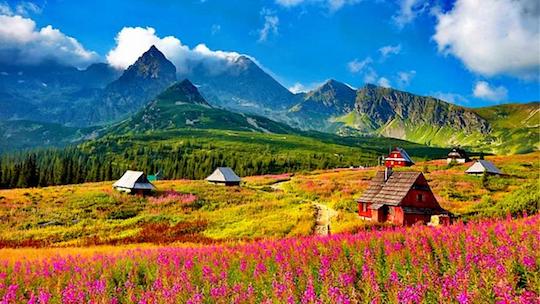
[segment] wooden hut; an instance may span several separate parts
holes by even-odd
[[[113,184],[113,188],[119,191],[128,193],[145,195],[156,189],[154,185],[148,180],[145,174],[141,171],[137,171],[127,170],[121,178]]]
[[[399,147],[395,147],[389,154],[387,158],[386,156],[384,163],[385,163],[385,167],[406,167],[414,165],[414,163],[408,154],[405,150]]]
[[[480,175],[486,174],[491,175],[503,175],[502,171],[497,168],[492,162],[485,160],[477,160],[474,164],[465,171],[467,174]]]
[[[237,186],[241,183],[241,179],[231,168],[227,167],[219,167],[209,176],[206,179],[208,182],[216,184],[222,184],[228,186]]]
[[[398,225],[411,225],[419,222],[426,223],[430,222],[432,215],[445,214],[449,213],[440,207],[425,178],[421,172],[393,172],[389,167],[384,171],[378,171],[369,186],[358,201],[359,214],[362,218],[381,223],[388,222]]]
[[[447,162],[448,164],[453,163],[458,163],[460,164],[465,163],[470,161],[470,159],[467,154],[465,150],[458,147],[454,147],[448,154],[447,158]]]

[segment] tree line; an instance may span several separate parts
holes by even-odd
[[[140,170],[150,174],[160,171],[166,179],[202,179],[209,175],[218,166],[229,166],[241,176],[279,173],[362,165],[369,163],[376,163],[376,156],[359,153],[349,153],[341,155],[330,153],[287,150],[270,150],[246,151],[241,149],[219,148],[212,145],[187,142],[181,146],[176,147],[159,145],[149,146],[131,146],[118,151],[112,151],[104,146],[69,147],[61,149],[47,149],[0,156],[0,188],[36,187],[113,180],[119,178],[127,169]]]

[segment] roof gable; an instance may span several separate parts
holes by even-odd
[[[487,173],[498,174],[502,174],[502,173],[493,163],[486,160],[478,160],[470,167],[466,170],[466,173],[482,173],[486,172]]]
[[[212,174],[206,178],[207,181],[216,182],[240,182],[241,180],[240,178],[231,168],[227,167],[218,167]]]
[[[420,172],[393,172],[385,183],[384,180],[384,171],[379,171],[372,180],[366,191],[365,190],[358,202],[363,202],[376,204],[393,205],[399,205],[415,183],[423,174]]]
[[[421,172],[393,172],[392,174],[376,196],[374,197],[373,202],[378,203],[389,205],[399,205],[405,197],[412,187],[417,180],[422,174]]]
[[[137,171],[127,170],[121,178],[113,184],[113,187],[117,187],[131,189],[143,189],[152,190],[156,188],[147,179],[145,174],[141,171]]]
[[[405,150],[399,147],[397,147],[390,153],[389,157],[386,158],[386,160],[401,160],[414,164],[414,162]],[[402,156],[399,158],[395,158],[390,156],[393,152],[397,152],[396,151]]]

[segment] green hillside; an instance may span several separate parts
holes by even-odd
[[[491,145],[493,151],[505,154],[526,153],[540,149],[540,102],[533,102],[525,104],[507,104],[481,108],[473,109],[476,113],[488,121],[494,130],[490,134],[495,138]]]
[[[474,109],[459,107],[431,97],[417,96],[409,93],[387,88],[375,87],[369,85],[358,91],[355,110],[341,116],[337,116],[329,121],[329,130],[337,130],[338,134],[356,135],[367,134],[401,139],[430,146],[447,147],[458,145],[474,151],[481,151],[498,154],[514,154],[531,152],[540,149],[540,103],[536,102],[525,104],[508,104]]]
[[[173,85],[159,95],[142,110],[127,120],[111,128],[111,133],[117,134],[136,133],[157,130],[170,130],[187,128],[202,129],[217,129],[243,131],[250,131],[268,133],[293,133],[297,131],[284,124],[279,123],[263,117],[252,115],[236,113],[222,109],[210,106],[206,101],[199,93],[197,89],[190,81],[186,79]]]
[[[120,177],[126,169],[136,169],[151,173],[161,170],[165,177],[171,179],[187,178],[192,179],[204,178],[219,166],[230,166],[241,176],[272,173],[295,172],[306,170],[343,167],[373,165],[377,164],[379,155],[386,153],[391,146],[403,146],[415,160],[439,158],[446,155],[446,149],[434,148],[398,140],[379,137],[342,137],[335,135],[321,133],[287,134],[272,134],[259,132],[204,129],[175,129],[177,130],[153,131],[135,134],[116,135],[112,134],[71,147],[55,150],[41,150],[36,152],[11,154],[0,157],[0,187],[21,187],[55,185],[107,180]]]
[[[17,120],[15,121],[0,121],[0,154],[6,152],[17,150],[36,148],[36,146],[45,147],[57,147],[62,146],[86,139],[92,138],[94,132],[98,128],[83,128],[67,127],[59,124],[29,121],[25,120]]]

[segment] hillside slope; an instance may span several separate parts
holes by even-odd
[[[171,86],[152,100],[143,110],[111,129],[111,133],[120,134],[134,132],[141,132],[189,128],[204,129],[239,130],[269,133],[293,133],[296,131],[284,124],[275,122],[266,118],[252,115],[235,113],[222,109],[211,106],[201,95],[198,90],[190,81],[186,79]]]
[[[540,150],[540,102],[533,102],[525,104],[507,104],[481,108],[473,109],[477,114],[488,121],[493,129],[490,135],[496,139],[485,149],[492,149],[501,153],[508,154],[525,153],[537,150]]]

